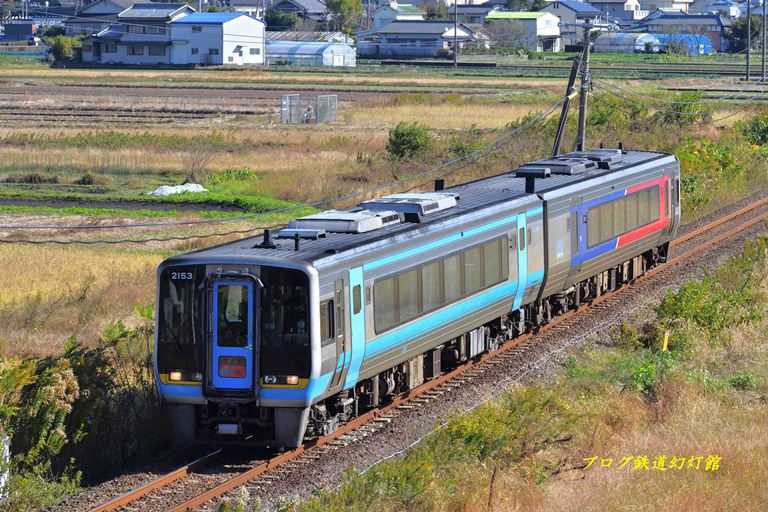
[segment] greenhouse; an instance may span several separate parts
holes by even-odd
[[[343,67],[356,67],[356,51],[354,47],[341,43],[284,41],[280,40],[272,41],[267,40],[266,45],[266,60],[268,65],[320,66]]]
[[[660,51],[670,53],[684,54],[689,56],[704,55],[711,55],[716,53],[713,45],[708,36],[699,34],[666,34],[656,33],[651,35],[655,37],[660,43]]]
[[[661,43],[654,35],[646,33],[608,32],[599,36],[594,43],[594,51],[598,52],[613,53],[655,53],[660,51]]]

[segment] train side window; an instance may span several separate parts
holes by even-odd
[[[481,290],[484,286],[483,282],[484,278],[482,265],[483,260],[481,247],[475,247],[464,251],[464,264],[465,294],[468,295]]]
[[[593,247],[599,243],[600,227],[600,223],[599,208],[593,208],[589,210],[587,218],[588,246]]]
[[[626,198],[622,197],[613,203],[613,217],[615,234],[621,234],[627,231],[626,226]]]
[[[361,285],[357,285],[353,287],[353,314],[360,314],[362,307],[362,292]]]
[[[518,238],[520,251],[521,251],[525,250],[526,246],[526,229],[522,227],[518,229]]]
[[[654,222],[659,220],[660,204],[660,191],[659,186],[653,186],[649,191],[649,222]]]
[[[450,303],[460,298],[462,294],[460,263],[460,255],[457,254],[447,257],[443,260],[444,280],[445,302]]]
[[[502,259],[503,239],[497,239],[483,245],[484,269],[484,285],[487,287],[499,283],[502,279]]]
[[[637,193],[633,193],[625,197],[626,207],[626,230],[630,231],[636,228],[640,225],[638,216],[639,212],[639,196]]]
[[[396,282],[396,278],[392,277],[376,281],[374,285],[374,316],[375,328],[377,332],[382,332],[397,324]]]
[[[420,305],[419,288],[418,269],[414,269],[403,273],[398,276],[397,290],[399,318],[399,322],[405,322],[418,316],[421,311]]]
[[[335,337],[335,332],[334,325],[335,321],[334,317],[335,315],[334,300],[328,300],[322,302],[320,305],[320,331],[323,344],[328,340],[333,340]]]
[[[443,294],[442,260],[439,260],[425,265],[421,268],[422,290],[422,303],[424,311],[430,311],[438,308],[444,303]]]

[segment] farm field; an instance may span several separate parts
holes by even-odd
[[[104,384],[92,375],[109,380],[103,387],[134,403],[135,423],[120,427],[122,451],[94,469],[88,454],[104,449],[107,437],[101,430],[84,442],[77,437],[82,401],[73,395],[67,404],[45,403],[23,433],[27,440],[43,439],[44,446],[19,466],[18,511],[47,506],[82,485],[91,483],[162,445],[162,439],[138,448],[132,439],[155,420],[156,408],[145,363],[155,297],[155,267],[166,256],[245,236],[323,207],[352,205],[364,198],[409,189],[430,189],[433,178],[444,177],[451,184],[508,170],[523,162],[548,155],[556,126],[556,103],[564,88],[563,80],[453,75],[439,72],[327,73],[211,70],[157,71],[57,70],[34,66],[0,66],[0,240],[10,242],[52,241],[48,244],[0,243],[0,268],[5,275],[0,296],[0,378],[34,367],[52,380],[42,387],[41,396],[74,377],[86,392]],[[765,119],[768,114],[724,93],[698,95],[684,89],[737,87],[731,80],[671,79],[656,82],[598,80],[590,102],[589,143],[674,152],[683,165],[683,220],[691,221],[768,186],[768,136],[762,140],[751,121]],[[338,121],[325,125],[280,125],[279,98],[288,92],[339,94]],[[545,491],[511,473],[502,476],[518,487],[525,504],[567,503],[574,495],[565,487]],[[429,141],[405,158],[393,155],[390,133],[401,123],[416,123]],[[694,400],[695,410],[674,409],[669,425],[690,428],[690,414],[711,407],[744,420],[745,408],[720,403],[721,395]],[[157,186],[200,182],[209,192],[158,198],[146,195]],[[606,355],[580,354],[571,371],[604,365]],[[121,417],[105,397],[99,413],[103,426],[119,423]],[[749,324],[733,341],[737,350],[745,350],[747,338],[763,324]],[[699,389],[674,382],[675,403],[682,403]],[[21,388],[0,388],[0,400],[20,404]],[[637,405],[641,397],[610,396],[612,401],[592,406]],[[756,367],[734,367],[716,377],[726,383],[737,372],[759,373]],[[609,492],[611,484],[592,474],[596,497]],[[652,410],[638,406],[637,416],[644,427],[652,424]],[[576,119],[570,117],[564,148],[573,146]],[[669,426],[664,426],[657,443],[677,442]],[[730,430],[736,436],[757,425],[746,419]],[[631,442],[645,440],[646,430],[627,430]],[[636,446],[629,442],[603,445],[616,452]],[[708,365],[720,353],[713,349],[703,354]],[[631,494],[643,491],[630,482],[621,482]],[[86,366],[82,353],[105,367]],[[66,432],[60,446],[52,432]],[[732,455],[733,445],[723,444],[723,454]]]

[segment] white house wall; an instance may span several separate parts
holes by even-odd
[[[191,64],[202,65],[220,65],[222,61],[222,24],[205,24],[195,25],[186,23],[171,25],[171,35],[173,48],[171,59],[173,65],[187,65]],[[193,31],[193,27],[201,27],[199,32]],[[214,49],[214,54],[210,51]]]
[[[224,23],[222,58],[224,64],[243,65],[241,64],[258,65],[264,64],[265,50],[265,40],[264,25],[260,22],[249,17],[241,16]],[[257,49],[257,54],[251,54],[251,49]]]
[[[258,65],[264,63],[265,43],[264,24],[252,18],[242,16],[221,24],[172,24],[172,34],[173,46],[172,63],[178,65],[194,64],[199,65],[234,65],[253,64]],[[257,54],[251,55],[250,48],[256,48]],[[193,31],[193,27],[201,27],[199,32]]]

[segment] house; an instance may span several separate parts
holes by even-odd
[[[636,21],[642,19],[648,15],[649,11],[641,9],[640,0],[591,0],[590,4],[602,12],[606,18],[629,21]]]
[[[117,15],[132,6],[136,0],[99,0],[89,4],[76,13],[77,14],[64,20],[65,34],[70,36],[89,35],[102,31],[110,25],[117,22]]]
[[[261,0],[227,0],[226,4],[230,10],[246,14],[259,19],[263,19],[266,13],[265,1]]]
[[[265,61],[265,23],[244,13],[232,12],[219,12],[217,13],[193,13],[170,22],[171,44],[171,65],[262,65]]]
[[[321,0],[276,0],[272,7],[273,10],[288,14],[292,14],[303,19],[315,21],[326,21],[328,17],[328,10],[326,4]]]
[[[583,36],[583,30],[578,27],[586,22],[596,23],[603,14],[600,10],[588,3],[583,2],[579,0],[556,0],[547,3],[540,11],[550,13],[556,16],[560,19],[560,29],[563,45],[567,48],[578,46],[582,46]]]
[[[144,65],[171,64],[170,48],[171,40],[168,24],[175,20],[196,12],[186,4],[150,3],[138,3],[117,14],[117,22],[84,40],[82,48],[82,61],[86,63]]]
[[[515,48],[524,48],[535,52],[548,51],[556,52],[561,51],[560,29],[558,17],[548,12],[523,12],[493,11],[486,16],[487,29],[497,46]]]
[[[356,67],[356,49],[348,44],[340,43],[285,41],[272,41],[268,40],[266,44],[267,56],[267,65],[321,66],[336,67]]]
[[[408,3],[399,3],[395,0],[393,0],[388,3],[380,6],[373,12],[373,21],[371,30],[377,30],[394,21],[424,21],[426,13],[420,8]]]
[[[736,19],[746,14],[746,3],[742,4],[736,2],[732,0],[696,0],[690,7],[688,12],[693,13],[717,13],[725,17]]]
[[[678,10],[687,13],[691,4],[695,1],[693,0],[640,0],[641,10],[646,10],[650,12],[660,9]]]
[[[358,55],[373,58],[381,58],[446,57],[450,55],[454,40],[454,21],[442,20],[430,20],[426,21],[394,21],[366,36],[358,38]],[[459,24],[456,33],[456,41],[460,47],[474,42],[472,31],[463,24]]]
[[[343,32],[333,31],[266,31],[266,41],[283,41],[306,42],[323,42],[344,43],[350,45],[354,43],[353,38]]]
[[[485,17],[492,11],[500,9],[497,5],[485,3],[483,4],[460,4],[456,5],[456,14],[459,21],[466,23],[480,24],[484,23]],[[449,17],[453,18],[454,8],[450,7],[448,11]]]
[[[645,32],[664,34],[697,34],[707,36],[717,52],[727,51],[728,44],[726,36],[727,29],[730,25],[730,21],[718,14],[706,13],[687,13],[680,11],[667,11],[658,9],[639,22],[638,27]]]

